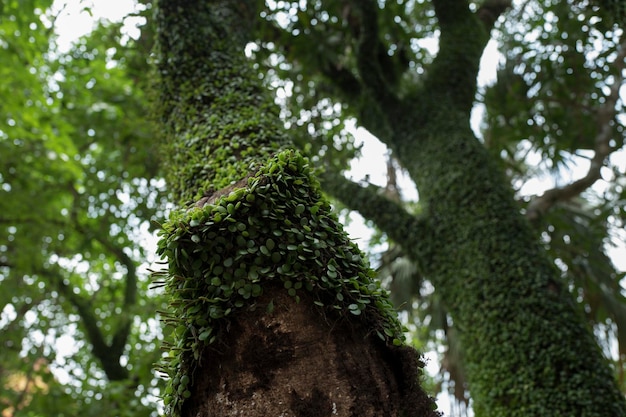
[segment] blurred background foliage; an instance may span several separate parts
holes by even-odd
[[[100,22],[93,31],[62,50],[56,43],[55,18],[64,11],[59,3],[54,10],[50,1],[2,1],[0,11],[0,208],[0,305],[2,310],[0,346],[0,408],[5,415],[154,415],[158,380],[150,367],[159,355],[160,327],[155,313],[163,301],[149,290],[149,275],[144,265],[153,251],[149,241],[149,218],[164,216],[165,202],[162,182],[158,175],[159,159],[146,97],[147,65],[151,45],[124,35],[120,30],[122,23]]]
[[[62,4],[44,0],[0,0],[0,366],[0,408],[3,416],[24,415],[157,415],[160,382],[151,365],[158,359],[161,334],[157,311],[164,307],[161,293],[150,289],[148,266],[154,259],[150,220],[167,217],[167,195],[159,170],[159,136],[150,117],[150,59],[153,43],[150,1],[139,2],[131,15],[140,25],[139,35],[130,37],[122,22],[99,21],[92,32],[61,48],[54,20],[63,13]],[[624,223],[626,212],[623,94],[625,43],[621,26],[605,17],[600,6],[583,1],[515,1],[492,31],[492,44],[500,51],[484,61],[485,66],[497,67],[496,78],[482,81],[476,98],[474,127],[477,134],[507,172],[523,213],[529,218],[592,326],[625,391],[626,309],[622,285],[625,271],[614,264],[626,258]],[[298,145],[320,169],[351,177],[350,169],[366,151],[356,130],[360,105],[356,90],[354,44],[356,39],[349,4],[343,0],[275,1],[259,2],[260,20],[247,51],[268,88],[274,90],[286,127]],[[395,243],[368,221],[372,236],[360,245],[369,255],[412,333],[416,346],[435,358],[440,370],[425,383],[452,400],[451,414],[466,414],[471,396],[465,380],[462,350],[455,336],[455,327],[434,287]],[[379,58],[390,83],[401,96],[415,92],[437,51],[438,27],[430,1],[378,1],[380,40],[387,54]],[[372,174],[355,181],[376,183],[387,196],[419,214],[420,204],[409,197],[414,189],[391,154],[366,158]],[[347,219],[352,218],[340,201],[335,202]],[[470,2],[473,11],[484,3]]]

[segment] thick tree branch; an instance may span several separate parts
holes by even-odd
[[[78,218],[78,208],[77,203],[79,194],[72,184],[67,184],[74,198],[74,205],[70,214],[74,229],[80,234],[91,238],[96,241],[118,261],[126,268],[124,295],[121,312],[118,316],[118,326],[109,343],[100,329],[97,317],[93,311],[90,300],[78,293],[65,281],[60,273],[53,273],[52,270],[38,271],[41,275],[49,277],[50,279],[78,312],[94,354],[100,361],[107,376],[110,380],[122,380],[128,378],[128,370],[119,364],[119,360],[123,353],[130,331],[132,323],[132,314],[130,310],[135,305],[137,296],[137,274],[135,262],[125,253],[123,249],[114,245],[109,241],[108,236],[104,236],[96,230],[92,230],[82,224]]]
[[[385,78],[380,62],[380,45],[378,21],[378,6],[376,0],[349,0],[347,4],[348,15],[355,17],[350,20],[353,34],[358,37],[356,48],[356,66],[362,89],[357,107],[359,118],[369,131],[385,142],[392,134],[392,127],[390,126],[387,112],[398,107],[399,100],[393,93]]]
[[[321,69],[321,73],[325,76],[325,81],[332,85],[339,93],[338,95],[346,100],[348,102],[346,103],[354,106],[358,101],[362,93],[362,87],[359,81],[350,70],[350,69],[329,60]]]
[[[341,18],[349,27],[349,33],[336,34],[342,38],[340,49],[333,45],[326,45],[325,40],[338,29],[330,27],[330,33],[324,33],[316,26],[298,32],[297,36],[282,28],[270,19],[263,21],[261,31],[264,41],[271,41],[281,47],[281,51],[289,61],[297,65],[298,72],[316,81],[316,89],[324,95],[329,92],[348,105],[363,123],[367,123],[367,129],[383,139],[390,133],[384,111],[392,107],[397,108],[398,99],[393,93],[393,84],[399,79],[395,70],[398,65],[387,53],[381,41],[378,26],[378,7],[375,1],[364,1],[344,0]],[[356,56],[356,66],[343,62],[346,55]],[[355,47],[351,51],[353,38],[357,39]],[[316,51],[311,51],[309,45],[317,45]]]
[[[297,37],[300,42],[296,42],[295,36],[279,26],[273,21],[262,20],[260,32],[264,35],[261,41],[266,42],[270,41],[280,48],[282,53],[293,63],[298,65],[299,73],[312,78],[319,74],[323,75],[323,87],[332,90],[329,94],[338,96],[352,106],[357,104],[362,91],[361,82],[349,68],[332,59],[337,54],[327,53],[320,53],[314,61],[310,59],[311,49],[301,48],[296,45],[319,45],[319,40],[312,36],[313,32],[300,32]],[[306,39],[305,43],[301,39]]]
[[[99,327],[98,320],[92,309],[92,301],[76,292],[64,279],[61,273],[54,273],[50,270],[38,271],[39,275],[46,276],[77,310],[83,324],[88,340],[92,344],[94,356],[99,359],[105,372],[110,380],[120,380],[128,378],[128,371],[119,364],[119,359],[124,352],[132,324],[132,307],[136,304],[137,294],[137,269],[134,260],[124,252],[123,248],[115,246],[109,239],[108,233],[98,230],[94,230],[82,224],[78,217],[78,200],[80,196],[73,184],[66,185],[74,198],[74,204],[70,215],[72,224],[56,219],[48,219],[44,222],[61,227],[73,227],[77,233],[88,239],[92,239],[97,242],[121,264],[126,268],[124,294],[121,307],[122,311],[118,316],[118,325],[109,344]],[[41,219],[22,218],[1,219],[0,222],[20,223],[25,222],[41,221]],[[8,268],[13,266],[7,263]]]
[[[468,2],[465,0],[433,0],[432,3],[434,7],[440,29],[443,31],[448,31],[453,29],[461,20],[471,18],[471,13]]]
[[[626,40],[619,46],[618,55],[615,60],[616,73],[614,82],[604,104],[598,108],[596,117],[598,128],[598,133],[594,140],[594,155],[591,159],[589,168],[585,176],[563,187],[556,187],[533,199],[529,204],[526,211],[526,217],[532,222],[536,222],[548,212],[558,202],[565,201],[577,196],[586,190],[601,178],[601,170],[610,154],[619,147],[611,146],[611,140],[613,136],[612,122],[615,118],[617,113],[616,108],[619,97],[620,88],[624,82],[623,71],[625,66],[626,52]]]
[[[420,251],[424,237],[427,233],[427,224],[423,219],[408,212],[399,204],[386,197],[386,193],[384,188],[369,184],[367,186],[363,186],[347,179],[340,174],[333,172],[326,172],[319,177],[324,190],[339,200],[348,207],[359,212],[365,218],[372,221],[393,240],[404,248],[417,263],[421,262],[424,256]]]
[[[128,370],[121,365],[119,361],[121,354],[113,350],[106,340],[98,325],[98,319],[92,310],[90,300],[74,292],[73,288],[68,284],[59,271],[55,271],[51,268],[37,271],[38,274],[47,278],[56,285],[59,290],[77,310],[80,317],[88,339],[92,346],[93,353],[99,360],[109,380],[123,380],[128,378]]]
[[[489,39],[489,33],[477,14],[471,12],[466,0],[434,0],[433,3],[441,32],[439,44],[440,48],[437,56],[428,70],[424,94],[432,101],[436,100],[448,107],[469,115],[474,101],[480,60],[484,49]]]
[[[357,13],[359,26],[358,31],[358,42],[356,54],[357,62],[357,68],[364,87],[375,103],[381,106],[395,105],[397,100],[388,85],[380,65],[380,46],[378,20],[378,6],[376,1],[372,0],[352,0],[349,4]]]
[[[127,270],[125,278],[124,296],[120,314],[118,314],[118,320],[119,324],[112,338],[110,348],[112,356],[117,356],[118,358],[123,354],[125,347],[131,328],[133,316],[131,312],[132,307],[136,304],[137,294],[137,274],[135,262],[120,248],[113,245],[108,239],[104,239],[98,234],[95,239],[120,262]]]
[[[110,237],[105,231],[93,230],[83,225],[78,218],[77,212],[79,208],[77,204],[79,195],[73,184],[67,184],[74,198],[74,202],[71,214],[74,228],[82,235],[91,237],[96,241],[106,250],[118,260],[127,270],[126,277],[126,284],[124,292],[124,296],[121,315],[127,317],[130,309],[136,303],[137,295],[137,273],[135,261],[128,255],[124,252],[124,248],[116,246],[111,242]]]
[[[79,195],[73,184],[68,185],[74,198],[74,203],[71,215],[75,229],[83,236],[89,236],[99,243],[105,249],[119,261],[127,270],[127,283],[124,295],[124,301],[123,306],[127,308],[135,304],[137,295],[137,277],[135,261],[128,255],[124,252],[124,248],[116,246],[111,242],[110,237],[106,231],[100,230],[93,230],[82,224],[78,218],[77,213],[78,209],[77,202]]]

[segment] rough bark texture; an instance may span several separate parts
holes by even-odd
[[[319,308],[314,307],[313,300],[305,295],[299,304],[280,287],[269,291],[232,322],[230,331],[222,344],[223,353],[217,354],[209,349],[201,362],[207,365],[198,368],[190,401],[185,406],[184,415],[229,416],[287,416],[302,417],[351,416],[368,417],[401,415],[402,403],[411,392],[416,393],[416,386],[399,386],[398,381],[406,380],[404,373],[417,365],[415,351],[399,347],[392,353],[377,339],[366,336],[368,330],[347,321],[332,322],[322,316]],[[425,415],[430,412],[430,401],[414,403],[424,411],[418,413],[416,409],[409,415]],[[265,314],[269,301],[273,303],[273,314]],[[219,355],[219,361],[215,360],[214,355]]]
[[[251,2],[158,1],[161,92],[160,115],[166,128],[170,186],[182,207],[163,226],[158,252],[168,260],[168,269],[155,274],[171,296],[171,310],[163,315],[173,332],[162,370],[170,376],[164,398],[168,414],[179,416],[340,416],[436,416],[433,402],[418,386],[422,365],[415,350],[403,345],[402,329],[388,299],[356,246],[350,241],[325,200],[305,158],[285,148],[289,145],[271,98],[262,90],[249,62],[243,57],[242,16],[248,15]]]

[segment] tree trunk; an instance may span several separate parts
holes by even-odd
[[[374,279],[357,247],[348,239],[323,197],[305,158],[285,148],[289,146],[270,96],[261,89],[248,61],[243,56],[245,17],[250,12],[248,3],[161,0],[158,4],[160,97],[160,114],[168,139],[170,186],[182,206],[163,227],[158,252],[168,259],[169,269],[155,273],[171,296],[171,311],[163,315],[173,330],[173,341],[162,369],[170,377],[164,397],[169,414],[185,416],[390,416],[435,416],[432,400],[420,389],[418,380],[422,365],[415,350],[403,345],[402,329],[384,291]]]
[[[471,387],[474,411],[479,416],[626,416],[626,404],[607,363],[563,282],[557,269],[547,256],[515,202],[508,181],[469,128],[469,118],[482,42],[487,37],[480,22],[465,7],[463,13],[447,14],[448,1],[435,1],[442,28],[441,49],[418,104],[403,102],[402,113],[393,110],[388,113],[389,125],[395,127],[389,144],[417,184],[425,211],[421,232],[427,234],[428,242],[409,249],[421,262],[422,272],[432,280],[450,312],[461,339]],[[459,56],[463,56],[467,64],[459,68]]]
[[[417,395],[417,386],[405,386],[403,381],[411,380],[418,365],[415,354],[407,348],[389,349],[365,336],[369,329],[343,321],[334,322],[322,315],[314,303],[315,299],[304,293],[299,304],[281,287],[267,289],[264,295],[255,300],[254,305],[238,314],[222,343],[223,348],[216,361],[216,352],[208,349],[201,360],[205,365],[198,371],[190,399],[184,406],[182,415],[197,416],[228,416],[232,415],[259,416],[399,416],[407,408],[403,403],[412,395]],[[423,397],[421,405],[417,398],[409,401],[423,409],[408,411],[408,415],[432,415],[429,404]],[[273,314],[266,314],[268,303],[273,304]]]
[[[462,342],[472,393],[474,411],[480,416],[532,416],[541,415],[564,416],[623,416],[626,412],[623,398],[607,363],[563,282],[557,269],[548,258],[515,203],[505,178],[482,146],[473,136],[465,120],[461,123],[448,111],[433,119],[429,134],[420,137],[420,144],[404,161],[418,184],[428,215],[423,230],[428,230],[430,245],[419,253],[423,273],[432,279],[453,318]]]

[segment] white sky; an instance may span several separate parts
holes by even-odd
[[[71,42],[88,33],[93,29],[96,20],[101,19],[105,19],[113,21],[120,21],[130,13],[134,12],[136,3],[132,0],[55,0],[52,9],[54,14],[59,13],[56,22],[56,32],[59,36],[58,40],[58,44],[62,52],[66,52]],[[128,34],[134,37],[138,35],[138,30],[133,26],[137,20],[133,18],[127,19],[125,28]]]

